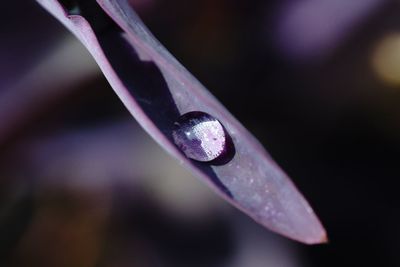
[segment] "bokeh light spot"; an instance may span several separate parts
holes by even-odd
[[[390,34],[384,37],[377,45],[372,57],[372,66],[374,70],[381,80],[386,83],[391,85],[400,86],[400,33],[396,33],[394,34]]]

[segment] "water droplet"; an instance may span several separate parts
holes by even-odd
[[[174,123],[174,129],[172,134],[175,143],[188,158],[203,162],[209,162],[223,157],[228,154],[229,146],[229,137],[221,123],[215,118],[207,113],[195,111],[184,114]]]

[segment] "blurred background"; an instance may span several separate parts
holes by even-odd
[[[313,266],[400,266],[400,195],[398,191],[400,172],[400,2],[393,0],[191,0],[130,0],[133,6],[158,39],[262,142],[277,162],[289,175],[308,199],[328,231],[330,244],[317,246],[306,246],[273,234],[225,203],[171,158],[148,137],[124,108],[83,46],[33,0],[2,2],[0,60],[0,266],[69,266],[80,267],[171,266],[290,267]]]

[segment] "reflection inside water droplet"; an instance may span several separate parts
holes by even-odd
[[[203,162],[208,162],[216,160],[219,161],[223,159],[225,161],[230,159],[233,145],[229,136],[220,122],[215,118],[207,113],[195,111],[187,113],[178,118],[174,125],[174,127],[172,135],[175,143],[188,158]]]

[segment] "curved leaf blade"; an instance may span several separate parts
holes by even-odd
[[[108,18],[99,7],[94,5],[90,7],[91,12],[74,15],[69,14],[57,0],[37,0],[77,36],[88,49],[99,65],[112,87],[130,112],[147,132],[167,151],[214,189],[222,197],[261,224],[276,232],[304,243],[313,244],[327,241],[325,231],[309,205],[287,176],[270,157],[262,146],[185,68],[157,41],[131,8],[126,0],[98,0],[99,5],[109,16]],[[173,123],[179,115],[191,111],[202,111],[210,114],[222,122],[232,139],[236,152],[232,160],[227,164],[216,166],[189,160],[175,146],[172,139],[171,130]],[[106,20],[112,17],[112,22]],[[114,21],[119,27],[113,25]]]

